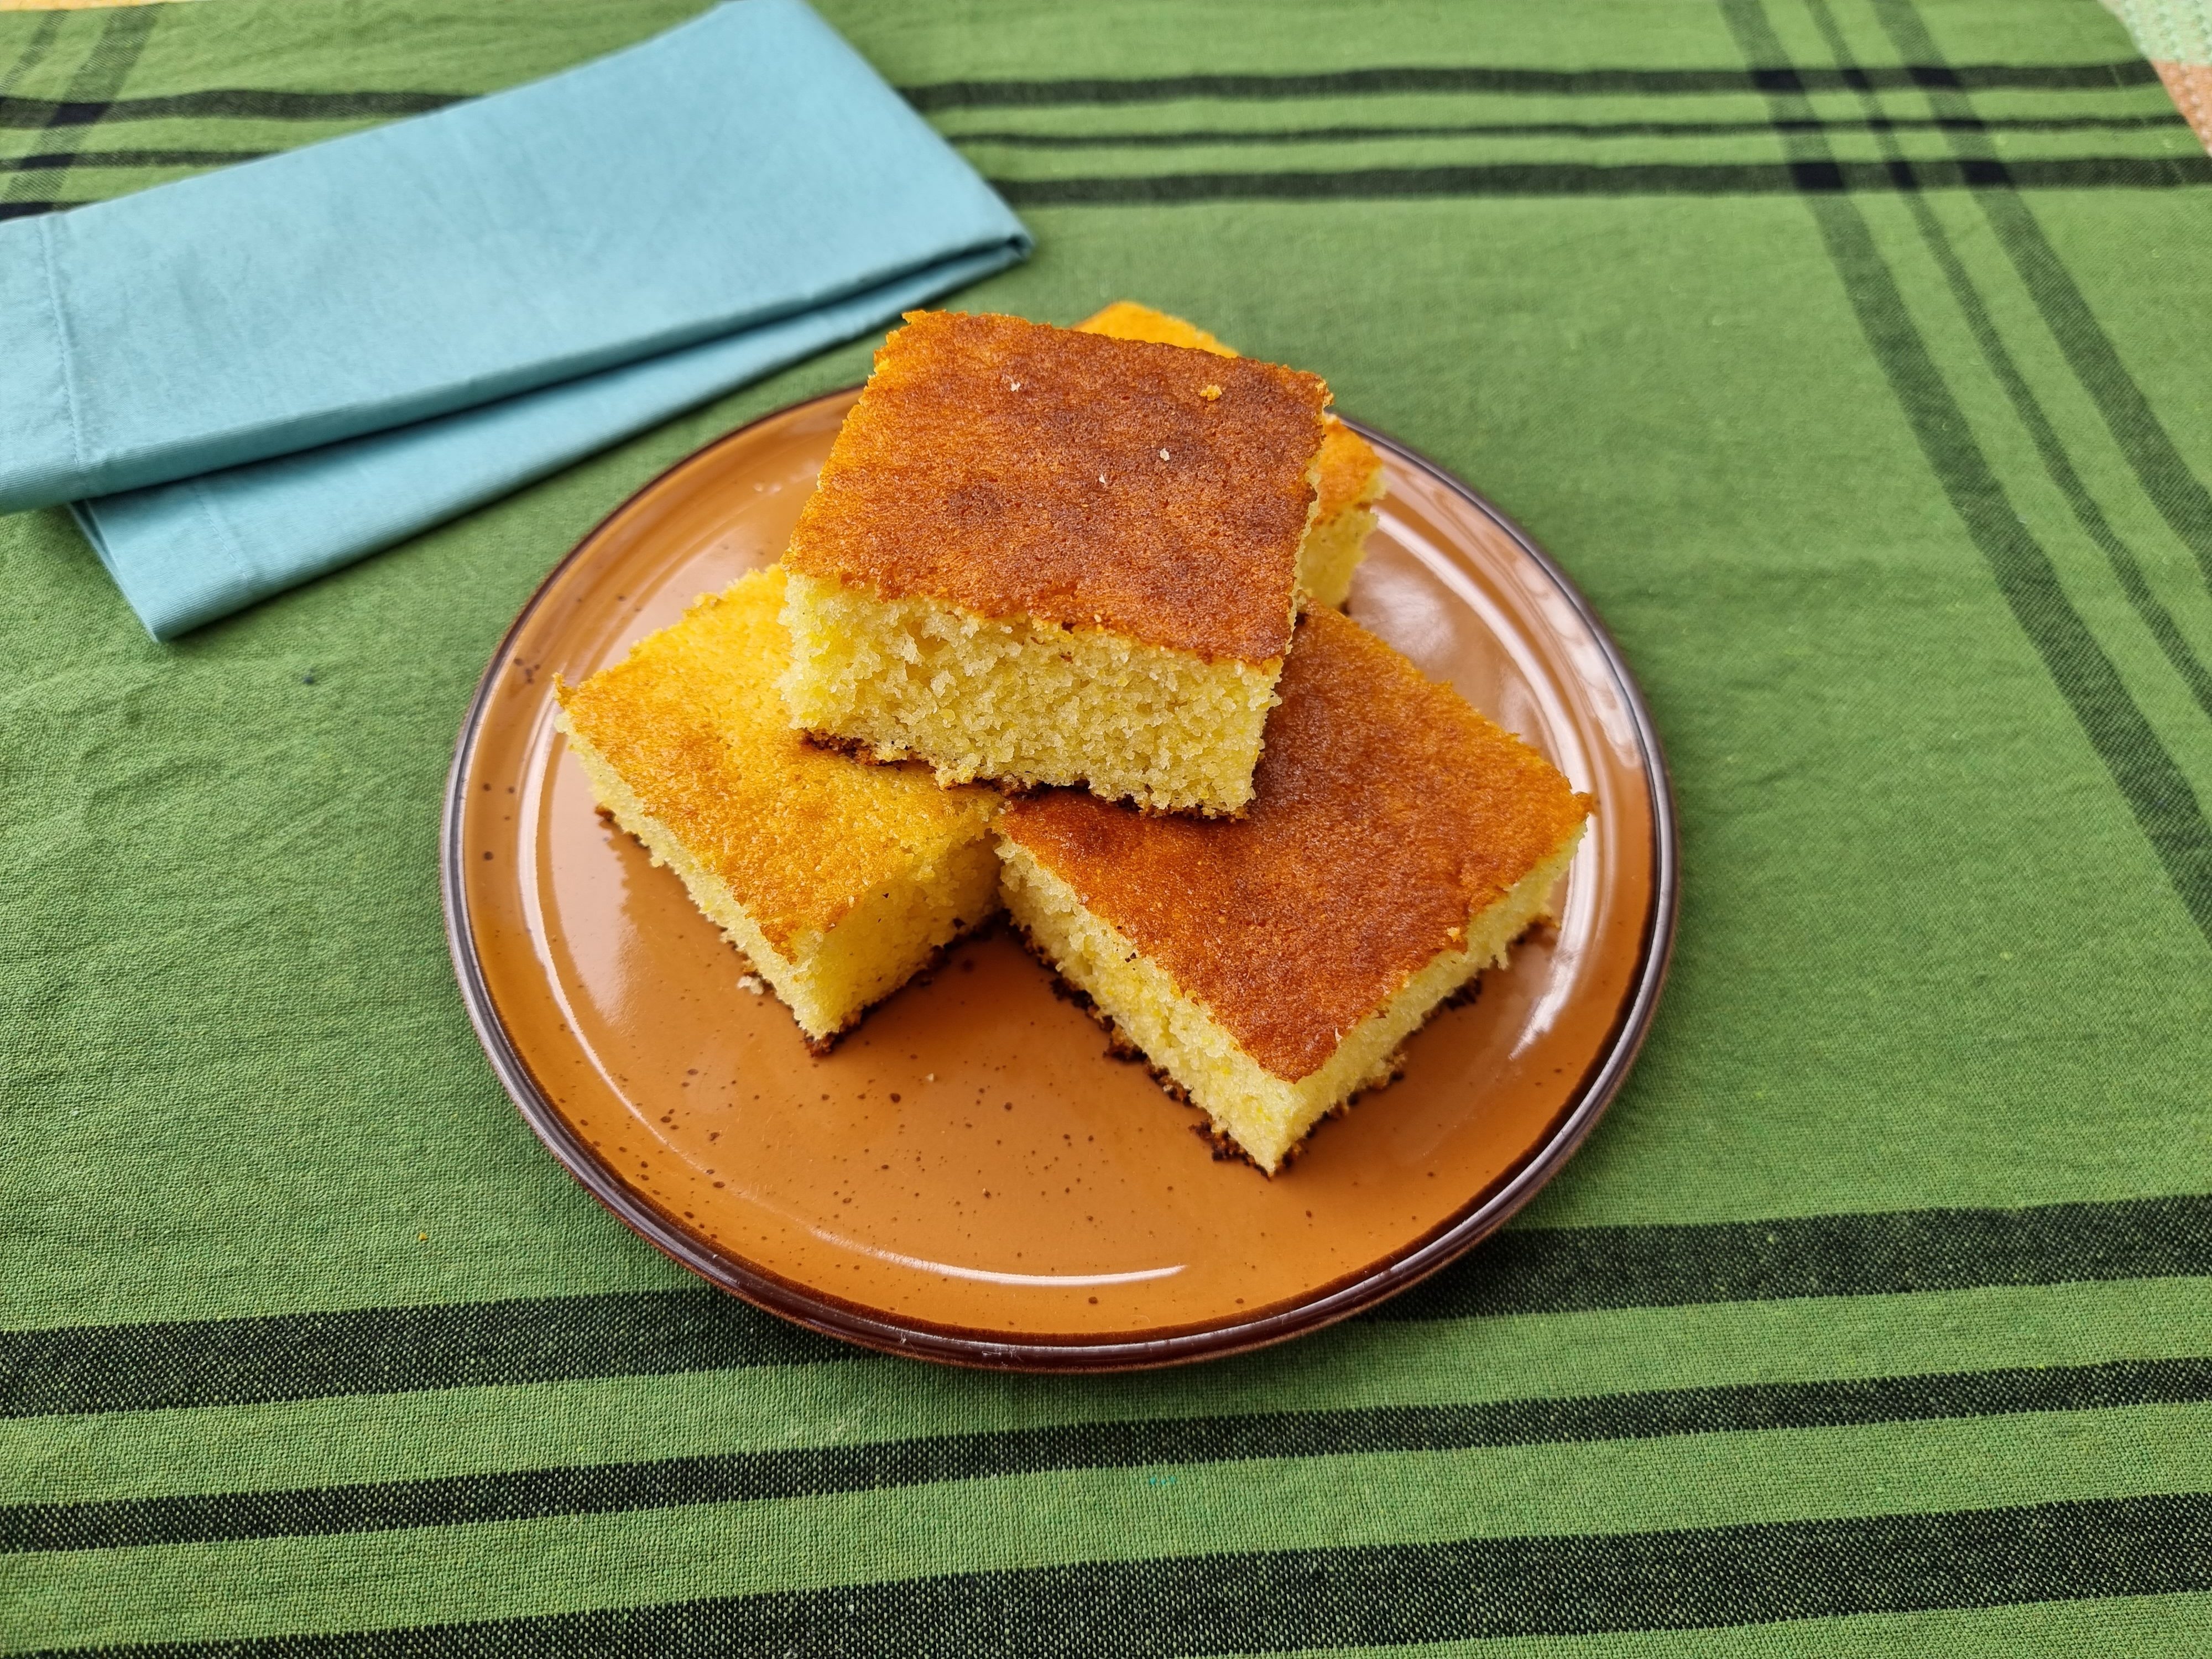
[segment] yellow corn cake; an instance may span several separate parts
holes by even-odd
[[[1332,611],[1309,611],[1282,678],[1251,808],[1238,820],[1211,823],[1141,814],[1070,791],[1049,791],[1009,803],[1000,821],[1006,904],[1031,944],[1171,1085],[1207,1114],[1215,1132],[1271,1175],[1323,1115],[1397,1074],[1400,1048],[1439,1005],[1492,965],[1541,915],[1580,838],[1589,805],[1540,754],[1490,722],[1381,641]]]
[[[986,777],[1018,785],[1077,785],[1155,810],[1230,813],[1244,805],[1294,621],[1299,552],[1312,516],[1328,388],[1316,378],[1276,367],[1036,325],[1012,317],[915,312],[887,340],[800,515],[786,559],[793,666],[781,683],[794,725],[879,759],[921,757],[948,784]]]
[[[991,831],[996,799],[983,788],[944,790],[921,768],[873,766],[813,746],[792,728],[775,682],[788,664],[782,571],[757,571],[694,604],[678,623],[640,641],[624,660],[572,687],[556,684],[560,726],[604,811],[682,879],[692,899],[788,1006],[817,1052],[926,966],[944,946],[996,914],[998,869]]]
[[[1326,416],[1315,519],[1300,553],[1299,586],[1311,603],[1340,609],[1347,599],[1354,572],[1364,557],[1366,538],[1377,522],[1376,507],[1386,489],[1382,461],[1374,447],[1334,415]],[[1116,301],[1076,326],[1083,331],[1174,345],[1231,357],[1240,355],[1212,334],[1183,319],[1128,301]]]

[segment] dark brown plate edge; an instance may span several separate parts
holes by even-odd
[[[464,714],[449,775],[440,830],[440,884],[447,941],[466,1014],[498,1079],[533,1133],[583,1188],[632,1231],[681,1267],[750,1304],[817,1333],[878,1352],[974,1369],[1035,1372],[1103,1372],[1157,1368],[1240,1354],[1307,1334],[1371,1308],[1441,1269],[1500,1228],[1540,1190],[1589,1134],[1625,1084],[1654,1018],[1671,963],[1679,908],[1679,837],[1670,775],[1652,716],[1617,644],[1575,584],[1522,529],[1483,496],[1418,451],[1360,422],[1346,421],[1370,441],[1441,483],[1498,526],[1557,588],[1595,639],[1629,714],[1641,756],[1652,822],[1651,895],[1637,968],[1605,1043],[1549,1127],[1528,1153],[1443,1223],[1391,1255],[1297,1298],[1226,1321],[1101,1340],[1087,1335],[1011,1340],[984,1331],[898,1319],[785,1279],[718,1249],[634,1191],[562,1118],[508,1036],[475,952],[459,857],[467,777],[482,720],[519,635],[544,598],[617,517],[674,474],[768,422],[860,390],[848,386],[771,411],[678,459],[617,504],[545,574],[501,636]]]

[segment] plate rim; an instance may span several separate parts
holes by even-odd
[[[1589,1134],[1624,1085],[1650,1030],[1671,965],[1680,899],[1679,833],[1671,778],[1654,719],[1616,641],[1576,584],[1528,534],[1481,494],[1418,450],[1365,423],[1344,417],[1356,432],[1443,486],[1493,523],[1547,577],[1595,639],[1635,732],[1652,821],[1651,896],[1635,972],[1603,1045],[1532,1150],[1444,1220],[1388,1255],[1293,1299],[1227,1320],[1131,1336],[1012,1339],[982,1330],[893,1318],[726,1252],[647,1200],[618,1176],[562,1116],[507,1031],[476,951],[460,857],[466,778],[491,698],[519,635],[555,586],[623,513],[678,473],[769,422],[861,390],[856,383],[784,404],[698,447],[654,474],[599,518],[536,585],[496,643],[464,714],[447,781],[439,831],[440,892],[447,948],[465,1012],[496,1078],[532,1132],[574,1178],[621,1222],[687,1271],[751,1305],[817,1333],[872,1350],[968,1368],[1029,1372],[1104,1372],[1149,1369],[1230,1357],[1308,1334],[1378,1304],[1447,1266],[1502,1227],[1546,1185]]]

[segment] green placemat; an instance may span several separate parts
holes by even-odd
[[[840,3],[828,14],[1024,211],[1041,252],[964,301],[1066,322],[1124,295],[1185,313],[1244,349],[1325,373],[1341,404],[1460,471],[1543,539],[1604,612],[1646,686],[1675,768],[1688,873],[1674,981],[1639,1071],[1595,1139],[1513,1231],[1380,1314],[1272,1353],[1188,1372],[1091,1382],[956,1375],[840,1351],[694,1286],[607,1218],[540,1152],[489,1075],[450,982],[434,888],[436,809],[458,717],[496,636],[545,568],[615,501],[680,454],[757,412],[859,376],[866,347],[838,351],[411,544],[167,647],[148,642],[60,513],[0,520],[0,1109],[5,1121],[0,1644],[269,1654],[1231,1653],[1326,1648],[1513,1656],[2198,1653],[2212,1644],[2212,350],[2204,325],[2212,167],[2116,20],[2090,0],[1587,0],[1559,4]],[[653,32],[690,7],[611,0],[211,0],[196,6],[0,18],[0,212],[92,199],[533,76]]]

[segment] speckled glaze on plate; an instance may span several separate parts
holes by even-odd
[[[441,854],[449,942],[468,1011],[500,1079],[548,1148],[619,1218],[678,1261],[750,1302],[834,1336],[926,1359],[1006,1369],[1096,1370],[1165,1364],[1240,1352],[1315,1329],[1406,1288],[1492,1232],[1559,1169],[1619,1089],[1657,1002],[1674,923],[1677,850],[1665,769],[1648,714],[1620,656],[1573,587],[1521,532],[1467,488],[1378,434],[1390,487],[1348,611],[1485,712],[1541,748],[1598,806],[1559,896],[1557,931],[1525,942],[1471,1005],[1445,1011],[1409,1043],[1405,1078],[1321,1127],[1303,1156],[1277,1179],[1212,1157],[1194,1111],[1166,1097],[1141,1068],[1109,1059],[1103,1033],[1003,931],[957,946],[932,980],[902,989],[823,1060],[811,1057],[783,1007],[740,985],[744,966],[667,872],[597,816],[586,783],[553,728],[553,677],[580,680],[697,597],[777,556],[856,388],[791,407],[701,449],[620,506],[550,574],[501,643],[465,718],[449,786]]]

